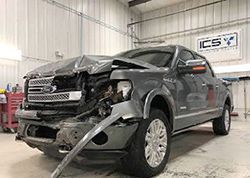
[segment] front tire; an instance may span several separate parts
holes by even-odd
[[[216,135],[228,135],[231,127],[231,122],[230,107],[229,105],[225,105],[224,108],[222,115],[222,116],[213,120],[213,130]]]
[[[151,177],[156,175],[163,171],[168,161],[170,151],[171,135],[171,131],[169,123],[167,118],[163,111],[153,108],[150,113],[150,117],[147,119],[140,122],[139,126],[134,139],[129,149],[129,153],[126,157],[122,159],[122,165],[125,171],[129,174],[140,177]]]

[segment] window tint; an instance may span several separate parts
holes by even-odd
[[[186,62],[188,60],[194,60],[194,58],[191,52],[186,50],[182,50],[180,54],[180,58],[184,61]]]
[[[201,56],[197,54],[195,54],[195,58],[198,59],[202,59],[206,60],[206,71],[205,75],[207,75],[213,77],[214,77],[214,74],[212,70],[205,57]]]
[[[148,52],[138,53],[129,58],[134,59],[149,63],[158,67],[163,67],[167,66],[169,67],[171,63],[172,59],[172,53],[166,52],[157,51],[153,52]]]
[[[195,58],[198,59],[202,59],[206,60],[206,58],[197,54],[195,54]]]
[[[214,76],[212,71],[209,65],[208,64],[207,62],[206,64],[206,75],[213,77]]]

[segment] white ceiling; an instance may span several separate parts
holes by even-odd
[[[138,10],[142,13],[148,12],[151,11],[162,8],[175,4],[186,1],[184,0],[151,0],[151,1],[138,5],[134,7],[131,8],[136,8]],[[132,0],[122,0],[127,3]]]

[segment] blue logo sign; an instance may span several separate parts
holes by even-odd
[[[229,47],[231,45],[231,41],[234,40],[234,36],[229,36],[231,37],[225,37],[224,40]]]

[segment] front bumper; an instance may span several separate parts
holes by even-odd
[[[17,138],[22,140],[32,147],[57,147],[59,151],[62,146],[66,146],[72,148],[97,125],[100,123],[91,123],[90,120],[84,121],[75,120],[74,118],[70,118],[60,121],[52,121],[54,120],[46,121],[42,120],[35,114],[39,111],[29,111],[19,110],[15,115],[19,118],[19,122],[18,133]],[[89,141],[84,147],[83,150],[119,150],[123,149],[127,147],[132,136],[136,130],[138,126],[138,122],[128,122],[125,124],[112,123],[107,127],[100,133],[96,134],[94,138]],[[102,122],[108,121],[110,117],[113,117],[113,120],[117,120],[121,118],[125,119],[134,118],[141,118],[142,114],[141,110],[135,102],[131,100],[113,105],[111,116],[105,118]],[[27,131],[30,126],[45,127],[56,131],[56,135],[55,138],[38,137],[30,136]],[[94,141],[95,137],[102,137],[98,134],[103,134],[108,139],[104,142],[101,144]]]

